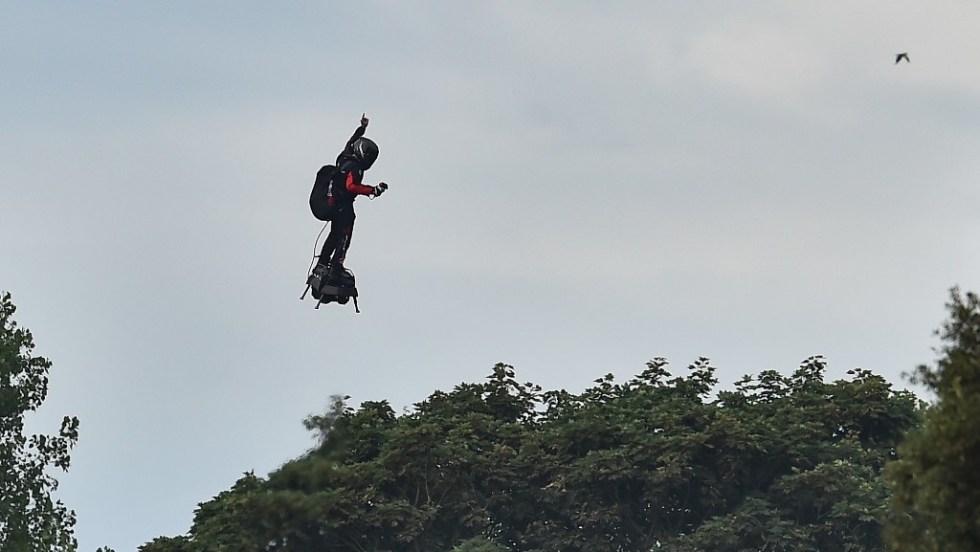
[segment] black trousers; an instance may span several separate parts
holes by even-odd
[[[330,231],[322,247],[319,259],[320,265],[329,262],[336,266],[343,266],[351,240],[354,223],[356,216],[354,211],[353,202],[323,208],[315,215],[321,220],[330,221],[331,226]]]

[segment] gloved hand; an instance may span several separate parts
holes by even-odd
[[[366,128],[368,126],[369,120],[366,116],[366,114],[362,113],[362,117],[360,122],[362,127]]]
[[[374,197],[378,197],[388,189],[388,185],[382,181],[381,183],[374,187],[374,191],[372,195]]]

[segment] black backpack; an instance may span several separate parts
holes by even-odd
[[[331,164],[323,166],[317,173],[310,197],[310,207],[313,214],[317,219],[325,221],[330,220],[330,217],[328,200],[332,195],[331,185],[338,172],[337,166]]]

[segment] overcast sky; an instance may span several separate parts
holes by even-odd
[[[267,1],[70,2],[0,1],[0,289],[12,292],[19,323],[33,331],[38,353],[53,360],[49,400],[32,422],[33,431],[53,432],[63,414],[81,418],[81,439],[57,495],[78,513],[77,533],[82,551],[108,544],[123,552],[158,536],[185,534],[197,504],[228,488],[246,469],[264,475],[314,444],[300,420],[324,409],[331,393],[349,394],[351,404],[387,398],[399,410],[460,382],[482,380],[497,361],[515,364],[519,379],[578,392],[607,372],[625,380],[659,355],[679,374],[699,355],[711,358],[724,385],[767,368],[789,373],[809,354],[826,355],[831,379],[860,366],[903,386],[902,373],[931,360],[950,287],[979,288],[980,176],[980,4],[971,1],[677,2],[383,2]],[[316,170],[338,154],[364,111],[382,154],[364,181],[391,183],[388,195],[361,200],[348,265],[358,276],[362,311],[298,301],[320,226],[306,205]],[[905,50],[912,62],[895,65],[894,55]]]

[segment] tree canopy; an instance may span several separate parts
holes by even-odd
[[[888,467],[887,475],[894,488],[892,512],[888,525],[889,540],[896,551],[980,551],[980,471],[976,466],[980,453],[980,298],[972,293],[963,294],[954,288],[948,306],[949,316],[939,333],[943,341],[936,367],[919,366],[913,377],[914,382],[923,384],[935,394],[936,402],[927,410],[921,428],[912,432],[899,448],[900,459]]]
[[[459,384],[450,392],[438,391],[399,416],[387,401],[365,402],[354,410],[336,396],[325,414],[309,417],[305,424],[320,437],[317,447],[263,478],[247,472],[229,490],[198,506],[188,535],[154,540],[140,548],[142,552],[249,550],[280,551],[647,551],[659,548],[677,551],[868,551],[885,549],[880,533],[889,493],[881,474],[906,430],[918,423],[917,399],[866,370],[852,370],[846,379],[826,382],[824,358],[810,357],[788,376],[769,370],[742,379],[730,390],[720,390],[708,359],[698,359],[681,377],[670,374],[665,359],[653,359],[640,374],[620,384],[608,374],[580,394],[518,382],[511,366],[499,363],[484,382]]]
[[[52,363],[47,359],[33,354],[34,344],[31,332],[18,326],[12,317],[16,310],[9,293],[3,292],[0,296],[0,550],[7,552],[51,552],[74,551],[77,545],[73,533],[75,515],[60,502],[53,500],[51,494],[57,487],[57,480],[48,472],[52,468],[68,471],[71,450],[78,438],[78,418],[65,416],[57,435],[25,435],[25,415],[38,409],[47,396],[49,370]]]

